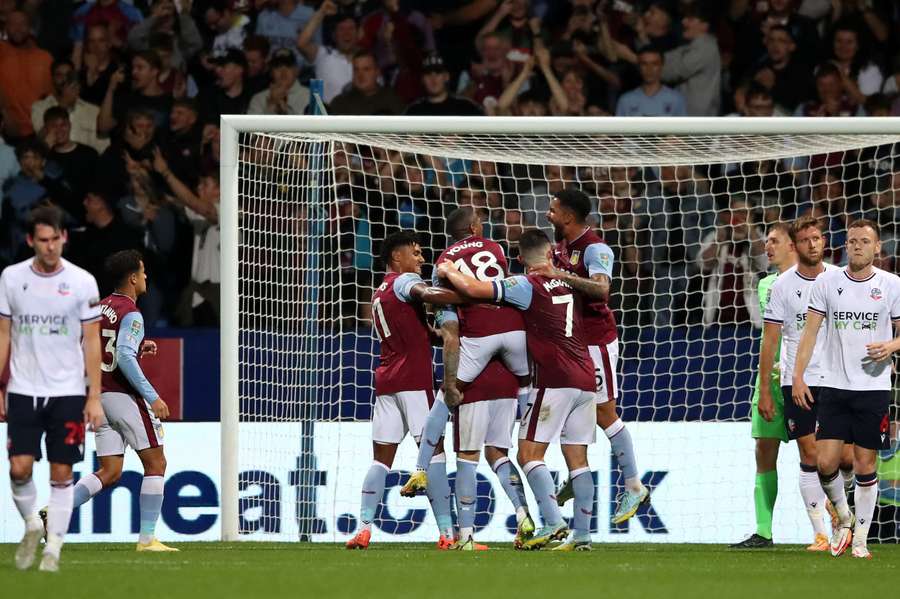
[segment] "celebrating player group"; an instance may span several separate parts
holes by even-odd
[[[528,274],[508,277],[508,263],[499,244],[481,236],[482,226],[476,211],[462,207],[449,215],[446,226],[453,243],[438,257],[431,286],[421,278],[422,252],[413,234],[398,233],[386,238],[381,255],[388,272],[373,296],[373,319],[381,344],[381,362],[375,373],[376,398],[373,419],[373,462],[363,484],[359,532],[346,544],[349,549],[367,549],[371,539],[371,527],[398,444],[409,432],[420,446],[416,469],[401,491],[404,496],[427,492],[439,529],[439,549],[486,550],[474,538],[477,466],[482,450],[516,511],[516,548],[540,549],[554,544],[553,551],[591,550],[590,524],[596,487],[587,461],[587,446],[595,441],[597,424],[604,429],[624,475],[626,486],[611,522],[624,523],[649,499],[649,491],[639,480],[631,436],[616,413],[618,344],[614,317],[608,306],[614,254],[590,227],[591,200],[579,190],[566,189],[552,199],[548,216],[558,240],[555,246],[542,230],[526,230],[519,243],[520,259]],[[454,420],[454,448],[457,454],[456,495],[458,532],[453,529],[442,435],[451,412]],[[444,356],[444,388],[433,398],[432,339],[422,303],[434,304]],[[558,492],[543,458],[549,445],[559,443],[568,468],[568,480]],[[508,456],[518,411],[519,419],[517,461],[538,504],[542,525],[538,528],[529,511],[520,472]],[[559,509],[569,499],[575,499],[571,530]]]
[[[46,541],[38,569],[51,572],[59,570],[60,553],[73,511],[105,487],[113,486],[121,475],[126,444],[136,451],[146,472],[139,492],[140,534],[137,551],[178,551],[159,542],[154,533],[163,500],[163,480],[166,464],[162,446],[161,419],[168,417],[168,407],[142,373],[139,357],[157,353],[156,343],[144,340],[144,324],[135,302],[146,290],[146,276],[139,252],[121,251],[108,257],[106,268],[117,291],[101,301],[95,277],[61,257],[66,238],[61,211],[44,205],[31,212],[27,240],[35,256],[6,268],[0,276],[0,370],[10,360],[10,377],[6,394],[0,393],[0,419],[6,419],[12,498],[25,524],[25,534],[15,553],[15,566],[23,570],[32,566],[42,537]],[[84,459],[85,424],[94,430],[100,469],[73,483],[73,465]],[[34,461],[42,458],[42,436],[50,466],[50,490],[48,506],[37,509],[37,491],[32,475]]]

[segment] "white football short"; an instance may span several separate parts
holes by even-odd
[[[464,451],[468,452],[481,451],[483,445],[509,449],[512,445],[512,432],[516,420],[517,402],[516,398],[489,400],[460,405],[457,410],[454,426],[454,443],[455,451]]]
[[[377,396],[375,401],[372,422],[373,431],[372,436],[374,442],[385,444],[400,444],[408,432],[418,443],[431,407],[434,401],[434,393],[431,389],[424,391],[409,391]]]
[[[155,416],[148,403],[144,399],[119,392],[102,392],[101,401],[104,413],[104,421],[94,434],[97,456],[124,455],[126,445],[137,451],[163,446],[163,429],[161,421]]]
[[[527,408],[520,422],[519,438],[542,443],[556,443],[578,445],[588,445],[595,442],[596,432],[595,393],[573,388],[557,388],[553,389],[533,389],[530,394]]]
[[[507,368],[516,376],[525,376],[530,373],[525,332],[520,330],[481,337],[461,337],[460,342],[460,351],[459,364],[457,376],[458,380],[468,383],[473,382],[495,356],[501,359]]]
[[[606,345],[596,346],[587,346],[594,364],[597,387],[596,400],[597,405],[619,398],[617,370],[619,352],[618,339]]]

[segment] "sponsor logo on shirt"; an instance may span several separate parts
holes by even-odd
[[[879,314],[875,312],[833,311],[832,316],[835,330],[874,330],[877,326],[877,322]]]
[[[17,334],[33,336],[69,335],[69,330],[67,317],[63,315],[15,314],[15,331]]]

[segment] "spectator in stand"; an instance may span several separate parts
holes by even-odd
[[[538,116],[546,114],[547,109],[543,105],[539,110],[535,105],[536,98],[530,95],[523,98],[522,89],[528,83],[531,92],[537,86],[532,84],[535,63],[538,64],[545,83],[551,94],[553,106],[563,114],[569,111],[569,97],[566,91],[557,79],[551,64],[550,52],[544,47],[543,43],[537,43],[534,49],[535,54],[527,59],[519,73],[502,93],[497,103],[496,114],[502,115],[517,114],[521,116]],[[536,114],[542,110],[542,114]]]
[[[68,182],[71,191],[70,195],[72,202],[64,207],[74,219],[76,225],[82,225],[84,221],[84,214],[81,200],[97,176],[98,154],[94,148],[77,142],[71,138],[72,125],[70,121],[70,114],[61,106],[49,107],[43,117],[42,139],[49,150],[48,158],[61,168],[63,179]]]
[[[848,198],[845,184],[840,175],[840,169],[832,168],[821,168],[814,171],[811,182],[812,191],[810,199],[812,205],[800,215],[810,214],[825,224],[824,229],[826,244],[824,252],[825,259],[837,265],[846,265],[848,258],[845,249],[848,224],[862,216],[859,197]]]
[[[156,130],[153,113],[143,108],[137,107],[129,110],[123,120],[121,132],[101,156],[97,172],[103,174],[100,183],[108,193],[108,197],[120,208],[119,201],[128,194],[129,175],[126,163],[126,154],[128,160],[148,162],[151,158]]]
[[[245,86],[244,79],[247,68],[247,61],[242,51],[234,49],[230,49],[222,56],[215,60],[216,85],[215,89],[204,90],[199,99],[201,121],[205,124],[212,124],[218,126],[221,114],[246,114],[252,96],[249,89]]]
[[[846,79],[835,64],[828,62],[820,65],[815,72],[816,99],[802,103],[797,108],[793,116],[865,116],[864,108],[855,102],[846,92]]]
[[[165,126],[168,121],[173,99],[171,94],[166,94],[158,82],[162,64],[155,52],[148,50],[134,55],[131,61],[131,74],[130,89],[120,88],[127,78],[121,68],[112,77],[98,117],[98,131],[102,134],[110,134],[120,125],[127,111],[136,107],[144,108],[153,114],[154,123],[157,128]]]
[[[172,165],[172,169],[176,176],[190,186],[196,185],[201,164],[202,130],[197,105],[193,100],[185,98],[174,101],[170,116],[168,128],[159,145],[167,162]]]
[[[422,80],[425,93],[424,97],[407,106],[405,114],[412,116],[480,116],[484,113],[480,107],[467,98],[449,94],[448,87],[450,76],[440,55],[433,53],[427,56],[422,65]]]
[[[879,44],[885,44],[890,41],[891,29],[891,12],[896,16],[896,2],[892,0],[832,0],[831,5],[831,24],[839,23],[843,21],[851,23],[858,32],[867,37],[871,37]]]
[[[838,68],[842,77],[842,82],[845,92],[850,100],[854,103],[861,106],[865,104],[866,97],[881,91],[884,78],[880,68],[870,60],[866,52],[861,48],[859,34],[857,30],[849,22],[841,22],[835,25],[832,48],[832,61]]]
[[[0,219],[5,229],[0,237],[6,241],[0,249],[0,261],[9,264],[24,259],[28,252],[25,240],[29,212],[41,202],[52,203],[64,209],[71,208],[71,191],[58,166],[47,162],[47,148],[39,140],[27,140],[16,146],[16,156],[21,168],[19,174],[7,180],[3,192],[4,199]],[[71,215],[66,215],[67,226],[73,223]]]
[[[299,0],[276,0],[260,12],[256,21],[255,34],[267,40],[271,54],[280,49],[289,49],[295,54],[295,58],[301,68],[307,64],[304,57],[297,47],[297,39],[299,34],[315,14],[315,10]],[[316,33],[316,42],[321,44],[321,28]],[[245,40],[244,51],[248,52]],[[250,58],[248,54],[248,63]]]
[[[671,2],[667,1],[654,1],[647,4],[645,10],[637,20],[635,29],[636,37],[636,47],[639,49],[647,46],[651,46],[658,49],[664,53],[677,47],[678,39],[672,26],[674,13]]]
[[[97,0],[93,2],[89,1],[79,7],[73,15],[70,37],[74,45],[73,49],[72,60],[76,66],[81,66],[86,31],[91,27],[98,24],[102,24],[106,26],[110,36],[111,47],[117,49],[125,49],[129,30],[142,21],[144,17],[139,10],[131,4],[117,0]]]
[[[265,114],[269,115],[284,114],[291,114],[298,115],[304,113],[309,103],[310,95],[308,88],[301,86],[297,80],[298,72],[295,55],[290,49],[282,48],[274,53],[269,63],[271,75],[271,84],[269,88],[254,95],[249,105],[248,114]]]
[[[72,141],[87,145],[99,152],[104,150],[109,144],[108,140],[99,138],[97,134],[97,119],[100,109],[95,105],[90,104],[79,98],[80,85],[72,63],[67,59],[62,59],[54,62],[51,68],[52,88],[51,94],[33,104],[31,108],[31,114],[32,126],[40,137],[44,124],[44,114],[49,108],[58,106],[68,111],[71,128],[71,135]]]
[[[371,51],[375,55],[386,85],[392,87],[405,104],[421,96],[423,91],[421,80],[421,64],[426,53],[434,51],[435,45],[431,27],[426,17],[416,9],[412,11],[401,9],[400,0],[382,0],[382,9],[374,11],[364,18],[360,27],[360,48]]]
[[[220,56],[230,49],[240,49],[245,39],[250,22],[250,18],[235,9],[235,0],[209,0],[204,16],[206,26],[213,32],[212,52],[214,56]]]
[[[784,116],[789,116],[790,113],[786,113],[779,107],[775,103],[770,91],[761,85],[754,82],[745,87],[740,87],[735,93],[735,106],[738,111],[727,116],[761,117]]]
[[[533,55],[534,37],[540,33],[540,20],[536,17],[530,19],[530,0],[504,0],[499,3],[496,11],[480,30],[476,39],[477,40],[488,34],[496,32],[506,39],[510,48],[507,58],[514,62],[525,62],[529,56]]]
[[[81,56],[80,78],[81,84],[81,98],[88,103],[98,106],[103,102],[112,77],[119,68],[119,64],[113,56],[109,30],[105,23],[96,23],[86,28],[84,50]]]
[[[498,103],[500,97],[509,84],[513,77],[513,67],[507,58],[508,48],[508,41],[498,33],[488,33],[475,43],[477,47],[481,62],[471,64],[470,68],[460,76],[457,92],[482,105],[488,114],[492,114]]]
[[[14,148],[8,144],[2,135],[3,127],[3,120],[2,113],[0,113],[0,207],[2,207],[3,201],[3,194],[7,181],[19,174],[20,170],[18,162]]]
[[[175,44],[174,37],[170,34],[161,32],[152,34],[150,41],[150,50],[158,56],[160,61],[160,71],[158,79],[159,84],[164,94],[170,95],[174,98],[184,98],[187,94],[187,79],[183,71],[174,67],[172,61]]]
[[[662,77],[663,81],[677,84],[677,89],[685,97],[688,116],[717,116],[719,112],[721,88],[721,65],[717,39],[710,33],[711,25],[711,18],[702,8],[692,5],[685,9],[682,21],[683,35],[687,43],[665,54]]]
[[[173,43],[171,64],[173,68],[180,70],[185,69],[187,65],[200,51],[203,47],[203,41],[199,31],[193,20],[187,12],[178,12],[174,0],[156,0],[152,3],[150,17],[134,26],[128,33],[128,45],[130,50],[139,52],[151,49],[151,39],[154,34],[165,34],[172,37]]]
[[[504,248],[504,255],[508,257],[509,274],[524,274],[524,265],[517,260],[519,253],[519,241],[524,231],[522,212],[516,208],[507,208],[503,214],[503,222],[501,226],[496,229],[496,237],[498,241]]]
[[[53,60],[49,53],[37,47],[31,32],[31,21],[25,12],[17,10],[9,14],[6,21],[6,40],[0,40],[0,111],[2,111],[5,128],[4,134],[12,140],[19,140],[32,135],[34,131],[30,116],[31,107],[36,101],[52,92],[50,69]]]
[[[67,248],[70,260],[88,271],[97,279],[101,295],[107,295],[114,290],[114,282],[107,280],[104,264],[107,257],[117,251],[129,249],[143,250],[141,232],[125,225],[117,215],[115,209],[115,202],[102,187],[95,185],[84,197],[83,204],[86,227],[73,230]]]
[[[892,172],[882,175],[869,177],[864,184],[869,189],[865,189],[867,205],[863,217],[878,223],[881,242],[887,256],[893,257],[897,256],[898,244],[900,240],[900,172]]]
[[[338,16],[337,5],[331,0],[324,0],[298,37],[297,44],[305,59],[314,65],[316,78],[324,80],[323,102],[329,103],[342,92],[353,80],[353,67],[352,60],[357,50],[358,30],[356,21],[349,13]],[[314,40],[320,29],[324,20],[327,16],[336,16],[331,37],[335,46],[326,46]]]
[[[641,86],[622,95],[619,99],[616,109],[616,116],[686,116],[686,106],[684,96],[680,93],[662,84],[661,79],[664,57],[661,51],[651,47],[638,51],[638,65],[642,82]]]
[[[792,114],[799,104],[812,98],[815,92],[814,83],[809,66],[800,63],[795,57],[796,45],[790,29],[781,25],[773,25],[768,30],[766,37],[767,55],[752,74],[753,81],[770,91],[773,99],[783,111]]]
[[[270,54],[270,46],[267,38],[257,35],[247,37],[244,43],[243,50],[246,59],[245,86],[252,96],[268,88],[270,83],[270,74],[268,68],[268,58]]]
[[[392,90],[379,85],[379,72],[375,56],[369,52],[360,50],[353,58],[353,74],[351,88],[333,99],[329,105],[329,114],[342,115],[397,115],[403,113],[403,104]]]
[[[733,197],[728,208],[719,213],[719,226],[704,237],[697,258],[697,263],[706,281],[703,303],[703,322],[706,327],[714,324],[733,325],[752,323],[755,328],[762,328],[762,321],[757,294],[758,276],[766,271],[767,265],[764,234],[760,228],[753,223],[749,203],[739,195]]]

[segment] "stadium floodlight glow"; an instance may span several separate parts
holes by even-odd
[[[609,238],[619,264],[613,292],[621,345],[621,406],[628,420],[700,425],[703,434],[732,436],[708,440],[722,464],[724,443],[739,464],[753,451],[749,433],[735,439],[733,425],[719,433],[715,423],[747,422],[760,331],[750,325],[720,327],[707,285],[723,271],[703,272],[696,252],[731,201],[745,202],[758,226],[812,208],[833,221],[834,233],[878,194],[900,194],[900,118],[608,118],[253,116],[221,117],[221,494],[223,538],[345,540],[353,519],[319,520],[317,503],[330,502],[331,514],[357,514],[359,485],[326,482],[316,464],[323,456],[352,481],[365,474],[371,455],[350,454],[340,426],[319,433],[317,423],[368,419],[373,399],[370,372],[377,359],[377,341],[367,324],[372,287],[378,284],[378,241],[394,227],[419,231],[429,259],[444,249],[443,218],[455,206],[468,203],[485,212],[488,233],[514,250],[518,226],[548,226],[544,213],[553,190],[570,183],[585,188],[597,203],[602,233]],[[746,472],[747,488],[718,488],[713,471],[677,496],[711,498],[723,513],[752,506],[752,471]],[[734,531],[721,513],[706,519],[709,539],[737,539],[752,524],[752,512],[735,516],[746,528]],[[640,468],[652,469],[655,457],[681,451],[677,446],[650,443],[637,447]],[[695,518],[689,501],[666,507],[667,491],[662,485],[653,502],[673,520]],[[292,472],[289,482],[268,480],[264,471],[277,464],[276,470]],[[390,512],[402,520],[406,505],[392,495]],[[796,487],[796,463],[781,473],[788,486]],[[278,503],[278,523],[268,509]],[[611,481],[600,480],[602,498]]]

